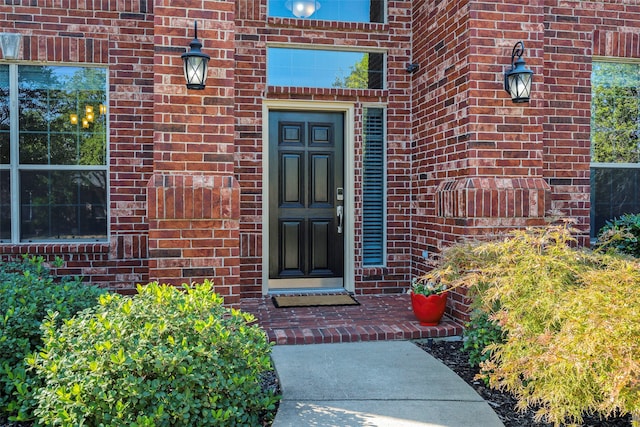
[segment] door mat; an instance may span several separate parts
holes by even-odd
[[[334,306],[359,305],[359,302],[350,295],[346,294],[338,294],[334,295],[313,295],[295,296],[289,295],[275,296],[271,297],[275,307],[279,308],[296,307]]]

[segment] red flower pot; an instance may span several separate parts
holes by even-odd
[[[414,294],[412,291],[411,295],[411,299],[413,311],[422,326],[436,326],[440,321],[445,311],[448,294],[448,292],[426,296],[421,294]]]

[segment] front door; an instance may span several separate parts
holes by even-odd
[[[345,190],[343,180],[344,171],[343,150],[344,140],[343,113],[316,112],[271,111],[269,115],[269,182],[264,184],[269,186],[269,289],[342,288],[344,263],[344,208]]]

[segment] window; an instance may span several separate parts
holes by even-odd
[[[366,22],[383,23],[385,14],[384,11],[384,0],[351,0],[347,1],[341,0],[269,0],[268,4],[269,16],[278,17],[305,18],[321,20],[359,22]]]
[[[385,217],[385,157],[384,128],[384,110],[380,108],[365,108],[364,113],[363,136],[363,266],[384,265]]]
[[[9,66],[5,65],[0,65],[0,241],[10,240],[11,236],[11,201],[9,172],[10,128],[9,105],[10,105],[9,92]]]
[[[593,238],[607,221],[627,213],[640,213],[640,63],[593,62],[592,77],[591,142],[591,233]]]
[[[272,47],[267,49],[267,81],[269,85],[282,86],[333,88],[371,89],[383,89],[384,54],[380,53],[289,48]]]
[[[27,241],[76,240],[94,241],[107,239],[107,171],[106,70],[102,68],[54,66],[0,65],[0,241],[9,242]]]

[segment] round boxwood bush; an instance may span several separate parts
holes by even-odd
[[[138,287],[138,296],[128,297],[112,294],[101,296],[99,306],[83,311],[57,329],[51,318],[43,324],[45,347],[29,361],[46,380],[46,385],[37,393],[38,407],[35,412],[40,422],[46,425],[79,426],[257,426],[264,411],[275,408],[276,398],[272,391],[263,390],[260,379],[264,372],[271,369],[270,346],[264,332],[251,323],[253,316],[223,306],[221,297],[213,293],[211,282],[186,287],[183,291],[170,286],[154,283]]]
[[[0,262],[0,422],[4,416],[14,420],[30,419],[33,402],[32,393],[40,384],[39,379],[31,372],[27,371],[24,362],[25,356],[34,351],[38,351],[42,344],[40,326],[47,313],[58,312],[58,319],[69,318],[77,312],[97,304],[98,296],[106,292],[96,287],[83,284],[79,278],[64,277],[55,278],[46,267],[43,257],[25,256],[21,258]],[[62,259],[56,259],[55,265],[62,266]]]

